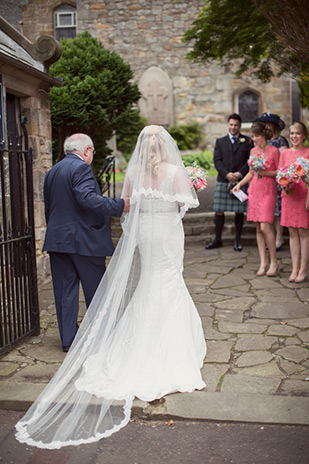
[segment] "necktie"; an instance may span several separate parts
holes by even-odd
[[[232,137],[232,141],[233,145],[237,140],[237,137],[233,136]]]

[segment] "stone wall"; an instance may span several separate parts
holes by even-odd
[[[173,101],[173,121],[178,124],[196,121],[201,122],[204,133],[204,146],[212,150],[216,137],[226,133],[226,119],[231,112],[238,111],[238,95],[247,89],[257,92],[260,97],[260,112],[268,111],[280,114],[288,126],[291,122],[291,85],[289,76],[272,79],[270,83],[263,84],[248,74],[240,79],[235,78],[233,70],[216,65],[200,66],[188,61],[185,57],[189,47],[181,42],[184,32],[190,28],[203,2],[199,0],[182,1],[174,0],[82,0],[60,2],[59,0],[24,0],[23,13],[23,33],[33,41],[42,33],[53,35],[53,10],[63,2],[77,7],[77,33],[87,30],[102,42],[107,49],[115,51],[130,63],[137,83],[150,67],[160,68],[168,75],[172,83]],[[242,130],[248,132],[250,124]]]
[[[35,227],[37,261],[38,273],[38,282],[44,281],[49,274],[49,260],[47,254],[42,254],[42,250],[46,229],[46,225],[44,211],[43,186],[45,174],[52,166],[51,128],[49,101],[49,96],[48,92],[41,89],[37,89],[33,96],[21,98],[21,105],[23,113],[27,116],[28,123],[27,128],[29,136],[29,146],[32,147],[33,155],[33,179]]]

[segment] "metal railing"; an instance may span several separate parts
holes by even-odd
[[[32,152],[25,143],[25,149],[21,150],[21,143],[17,143],[14,148],[11,143],[8,150],[0,148],[0,352],[3,352],[30,334],[39,334],[39,314],[36,267],[34,224],[32,164]]]
[[[110,197],[116,198],[116,192],[115,169],[115,156],[108,156],[105,160],[105,164],[101,172],[97,178],[102,195],[106,193]],[[111,194],[112,191],[112,196]]]

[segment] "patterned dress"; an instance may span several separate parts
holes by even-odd
[[[281,225],[288,227],[302,228],[309,229],[309,211],[305,209],[305,204],[308,190],[304,182],[302,180],[297,184],[293,184],[291,188],[291,192],[288,196],[285,191],[282,191],[282,202],[281,221]],[[301,150],[295,150],[291,149],[283,150],[280,157],[279,167],[287,167],[298,158],[301,157],[305,158],[309,160],[309,148],[304,148]]]
[[[266,222],[273,223],[277,193],[277,189],[275,177],[262,176],[260,179],[255,172],[248,189],[248,205],[247,220],[257,222]],[[265,166],[265,171],[276,171],[278,168],[280,153],[278,149],[268,144],[264,151],[264,156],[266,161]],[[255,147],[251,150],[251,154],[256,154],[261,150],[257,147]]]

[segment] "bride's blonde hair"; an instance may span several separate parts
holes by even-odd
[[[150,125],[145,127],[141,138],[140,151],[141,157],[145,159],[145,163],[147,167],[149,167],[153,176],[157,176],[160,163],[162,163],[166,158],[166,154],[165,150],[163,137],[161,136],[162,132],[161,126],[154,125]]]

